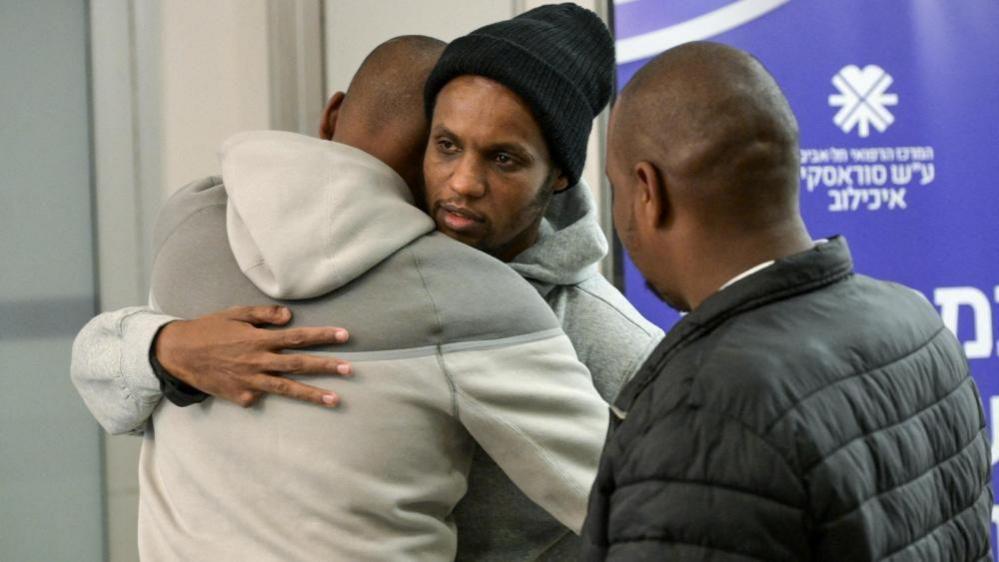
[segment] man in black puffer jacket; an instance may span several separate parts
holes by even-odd
[[[835,561],[852,562],[874,560],[989,561],[990,460],[981,401],[960,345],[922,295],[904,287],[855,274],[846,241],[840,237],[813,243],[798,210],[798,129],[790,107],[771,76],[748,54],[714,43],[692,43],[668,51],[645,66],[626,87],[611,117],[607,171],[615,188],[614,217],[622,241],[654,289],[672,306],[688,311],[614,403],[612,421],[584,529],[587,560]]]

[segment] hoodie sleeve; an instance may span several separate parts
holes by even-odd
[[[501,344],[488,348],[442,351],[442,364],[454,388],[458,416],[468,431],[525,494],[562,523],[578,534],[585,516],[587,501],[604,440],[608,416],[607,406],[596,391],[586,367],[579,362],[567,337],[558,329],[544,337],[509,338]]]
[[[141,433],[146,422],[161,398],[160,386],[149,362],[149,349],[155,335],[161,327],[176,318],[158,313],[147,307],[130,307],[98,315],[84,326],[74,341],[71,364],[71,379],[88,408],[104,429],[112,434]]]
[[[150,292],[148,307],[128,307],[98,315],[82,328],[74,341],[70,372],[72,381],[88,408],[103,428],[111,434],[142,433],[146,422],[162,397],[160,384],[149,361],[149,351],[154,338],[162,326],[177,318],[160,313],[158,305]],[[225,192],[219,177],[210,177],[192,183],[175,192],[160,210],[154,231],[154,248],[158,253],[164,240],[195,212],[213,204],[225,203]]]

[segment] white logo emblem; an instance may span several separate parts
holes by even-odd
[[[830,107],[841,107],[832,121],[846,133],[850,133],[856,125],[860,137],[868,137],[871,124],[880,132],[884,132],[894,121],[894,117],[887,107],[898,105],[898,94],[886,93],[894,79],[880,67],[875,65],[869,65],[862,69],[854,65],[848,65],[840,70],[831,82],[841,93],[828,96]]]

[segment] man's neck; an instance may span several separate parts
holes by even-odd
[[[778,260],[810,249],[814,245],[805,227],[800,223],[752,236],[729,237],[725,240],[719,239],[708,241],[699,250],[692,248],[690,253],[691,275],[687,276],[690,281],[684,291],[691,310],[695,310],[705,300],[718,291],[727,283],[744,272],[765,263]]]
[[[343,127],[338,129],[331,139],[332,141],[358,149],[381,161],[401,176],[408,185],[412,181],[406,161],[387,148],[395,144],[391,141],[358,131],[353,127]]]

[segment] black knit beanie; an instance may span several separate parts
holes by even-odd
[[[453,41],[448,45],[429,77],[425,89],[425,101],[428,118],[432,117],[437,94],[451,80],[461,75],[479,75],[499,82],[522,97],[533,110],[554,161],[568,178],[570,186],[577,183],[585,162],[587,142],[593,120],[609,101],[613,82],[614,44],[606,26],[595,13],[571,3],[540,6],[509,20],[487,25]]]

